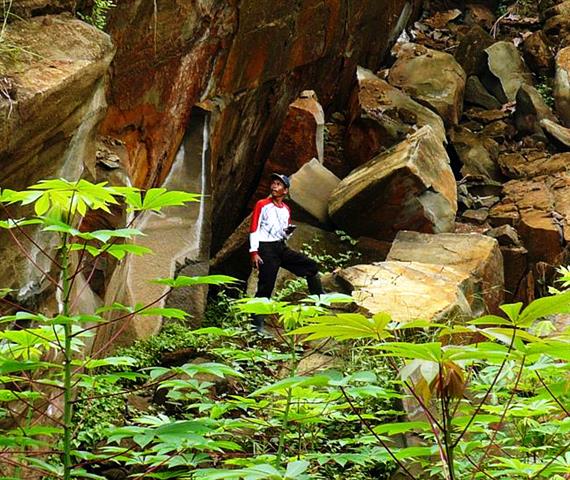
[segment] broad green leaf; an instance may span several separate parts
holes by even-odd
[[[570,312],[570,291],[566,291],[566,292],[549,297],[545,297],[535,300],[524,309],[517,320],[516,325],[521,328],[529,328],[535,320],[551,315]]]
[[[241,281],[233,277],[224,275],[209,275],[207,276],[197,276],[193,277],[183,276],[179,276],[173,279],[165,279],[167,278],[153,280],[152,283],[167,285],[174,288],[185,287],[197,285],[219,285],[235,283]]]
[[[254,397],[271,393],[282,393],[292,388],[312,386],[322,386],[327,385],[330,381],[330,377],[323,375],[316,375],[311,377],[299,376],[288,377],[272,384],[259,389],[250,394],[250,396]]]
[[[295,479],[307,470],[309,466],[309,462],[303,460],[299,460],[288,464],[285,474],[285,479]]]
[[[423,432],[427,432],[432,430],[429,423],[425,421],[410,421],[408,422],[403,422],[389,423],[381,425],[374,427],[374,431],[379,434],[395,435],[412,431]]]

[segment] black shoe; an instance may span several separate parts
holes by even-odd
[[[313,295],[321,295],[325,294],[324,290],[323,289],[320,277],[318,273],[313,276],[309,277],[306,278],[308,286],[309,292]]]

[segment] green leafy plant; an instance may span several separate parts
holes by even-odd
[[[84,14],[80,13],[78,14],[81,19],[103,31],[105,28],[109,11],[117,5],[113,0],[94,0],[91,10],[90,14]]]
[[[359,241],[351,237],[343,231],[337,229],[335,233],[344,247],[345,250],[335,255],[326,252],[320,244],[320,240],[316,237],[309,243],[303,245],[301,251],[310,258],[317,262],[321,271],[332,271],[339,268],[343,268],[357,260],[362,255],[355,248]]]
[[[74,421],[73,411],[76,403],[84,402],[88,405],[98,399],[84,392],[94,392],[137,377],[129,372],[99,373],[103,367],[131,367],[136,361],[128,356],[101,358],[85,356],[85,343],[96,329],[136,315],[162,315],[167,318],[183,318],[187,315],[180,310],[156,307],[154,299],[148,304],[131,307],[117,304],[88,313],[76,312],[71,297],[78,275],[82,274],[82,259],[87,252],[96,258],[109,254],[121,260],[128,255],[148,254],[148,250],[132,241],[142,232],[130,227],[113,230],[84,231],[77,228],[80,218],[92,210],[110,211],[110,205],[122,203],[134,214],[145,211],[159,211],[163,208],[198,201],[200,196],[183,192],[170,192],[160,188],[144,192],[132,187],[109,187],[105,183],[95,184],[82,180],[74,182],[54,179],[42,181],[24,191],[0,190],[0,202],[7,219],[0,221],[0,227],[8,230],[18,247],[24,248],[18,237],[31,241],[51,263],[50,270],[44,270],[23,251],[51,284],[59,303],[56,312],[51,315],[22,309],[0,318],[0,323],[16,326],[0,333],[0,375],[4,386],[0,391],[0,401],[4,407],[4,415],[11,417],[14,429],[3,432],[2,452],[7,464],[21,471],[30,471],[67,480],[73,477],[96,477],[85,469],[91,454],[73,449],[84,432]],[[156,280],[174,288],[180,285],[218,284],[233,280],[228,277],[190,277]],[[57,238],[57,246],[54,252],[40,246],[26,230],[33,227]],[[10,207],[15,204],[33,207],[33,216],[17,219],[10,216]],[[61,462],[47,462],[44,458],[61,458]],[[119,316],[105,317],[110,312],[118,312]],[[4,301],[11,292],[3,290]],[[37,423],[55,425],[40,428]]]

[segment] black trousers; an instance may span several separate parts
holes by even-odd
[[[256,297],[271,297],[279,268],[282,267],[298,276],[307,277],[312,277],[318,273],[318,267],[316,263],[305,255],[291,249],[281,240],[276,242],[260,242],[258,252],[263,262],[259,267],[259,276]]]

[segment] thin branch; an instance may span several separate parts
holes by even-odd
[[[565,413],[567,417],[570,416],[570,413],[554,394],[544,381],[538,372],[539,371],[534,371],[535,374],[539,380],[551,397]]]
[[[339,385],[339,387],[345,398],[349,404],[352,410],[358,417],[360,421],[371,433],[387,452],[400,468],[404,471],[407,476],[413,480],[415,480],[415,476],[406,468],[394,454],[388,446],[378,434],[374,430],[370,425],[367,420],[363,417],[355,406],[343,387]]]
[[[511,351],[513,347],[516,336],[516,328],[514,328],[512,337],[508,349],[507,353],[504,358],[498,371],[492,382],[478,406],[476,407],[475,411],[460,434],[452,445],[454,449],[465,434],[471,425],[483,406],[498,380],[506,364],[508,355]]]

